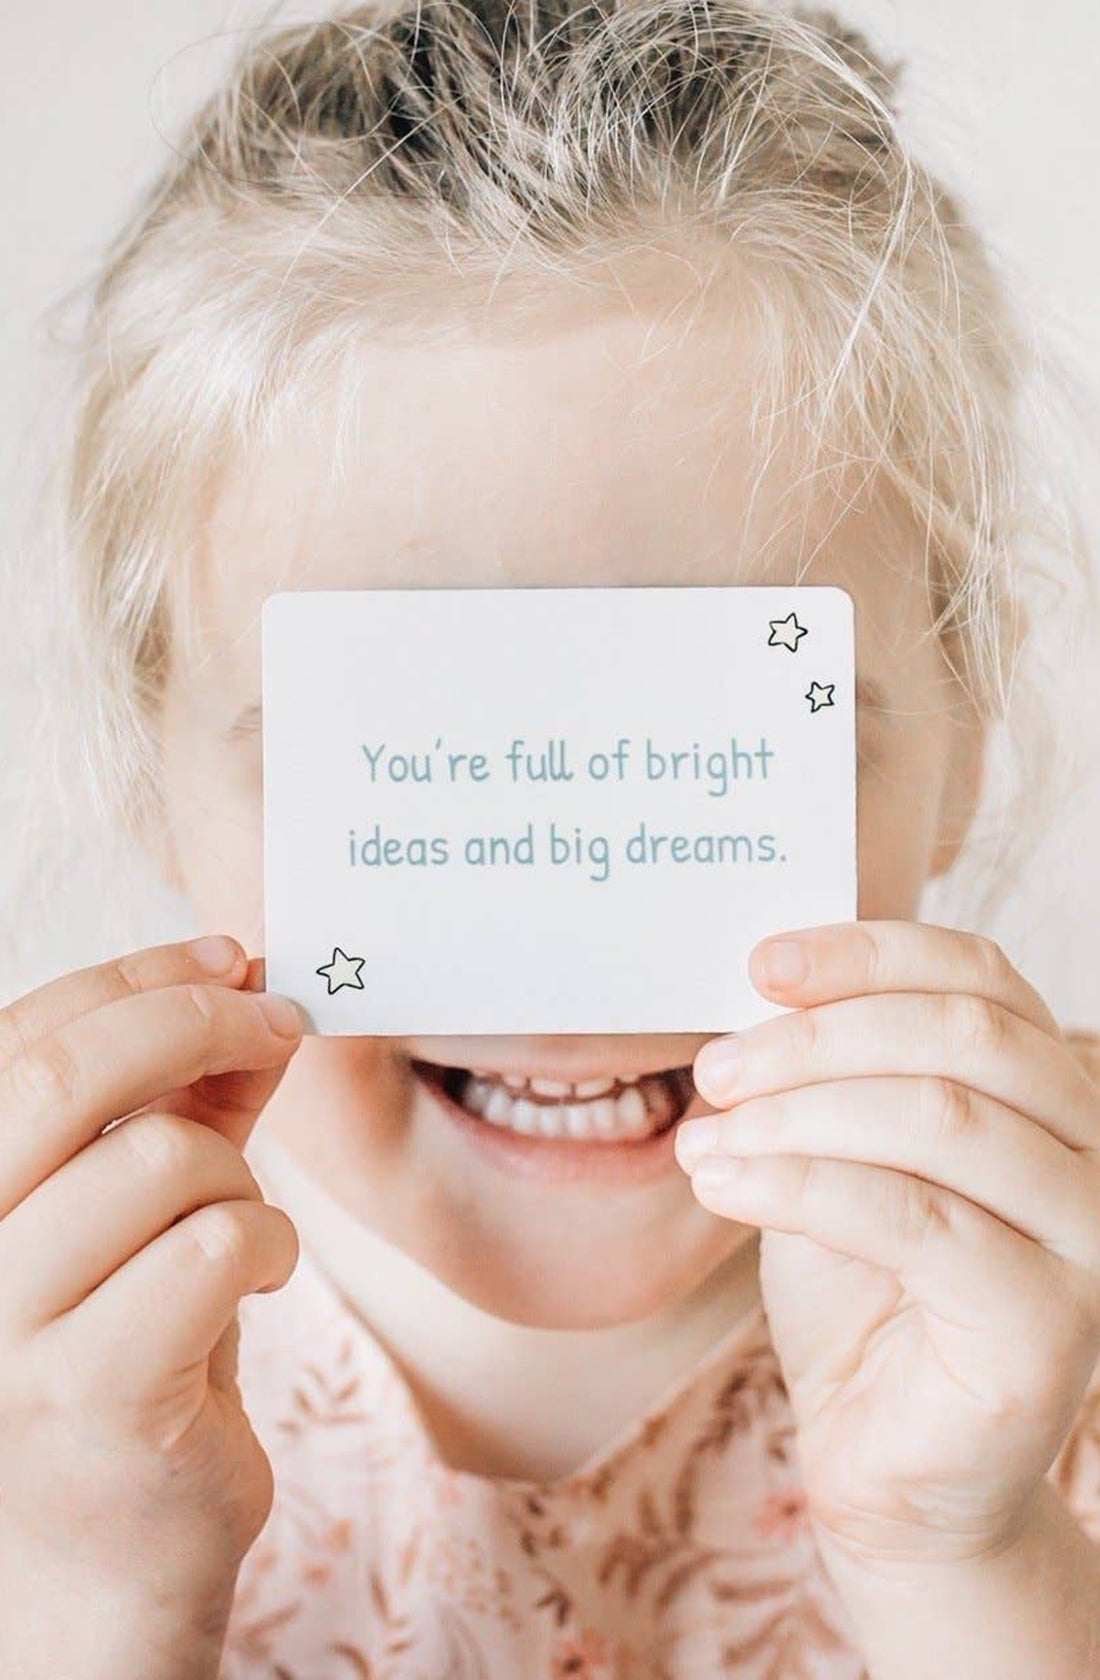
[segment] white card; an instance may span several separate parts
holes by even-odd
[[[745,962],[756,940],[783,930],[857,916],[854,626],[851,596],[836,586],[677,586],[288,592],[268,597],[263,609],[266,985],[301,1004],[315,1032],[334,1034],[722,1032],[785,1012],[753,989]]]

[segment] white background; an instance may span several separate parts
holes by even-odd
[[[5,17],[0,192],[0,477],[5,499],[5,544],[17,548],[33,522],[27,496],[48,443],[57,354],[50,346],[45,311],[85,276],[99,249],[162,158],[175,121],[212,82],[238,31],[269,9],[231,0],[60,0],[51,6],[17,6]],[[1093,72],[1100,57],[1100,10],[1084,0],[1052,0],[1040,10],[1020,0],[849,0],[837,7],[891,56],[909,60],[903,115],[907,132],[979,217],[1043,339],[1078,363],[1092,389],[1100,385],[1100,328],[1095,307],[1099,246],[1096,184],[1100,122]],[[18,759],[36,718],[35,681],[7,607],[0,624],[0,999],[80,962],[188,927],[186,908],[161,892],[141,867],[101,853],[89,820],[66,851],[61,833],[39,822],[30,839],[53,865],[52,879],[36,889],[12,873],[18,822],[26,813],[26,773]],[[1070,1025],[1100,1026],[1100,985],[1095,951],[1100,802],[1094,778],[1046,841],[1028,886],[989,926]],[[1084,764],[1095,750],[1100,707],[1082,669],[1071,727]],[[313,9],[285,6],[279,17],[311,15]]]

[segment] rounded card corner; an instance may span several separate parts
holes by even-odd
[[[279,612],[283,610],[286,603],[294,598],[296,592],[285,590],[277,590],[266,596],[261,605],[261,628],[265,628]]]
[[[844,604],[847,617],[849,622],[854,625],[855,617],[855,598],[848,589],[840,585],[830,585],[829,587],[834,594],[841,598]]]

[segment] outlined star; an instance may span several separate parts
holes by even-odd
[[[783,646],[793,653],[797,650],[801,637],[809,633],[807,627],[801,626],[793,610],[785,619],[769,621],[770,631],[768,646]]]
[[[355,989],[365,989],[360,971],[365,962],[363,958],[350,957],[339,948],[335,946],[331,961],[314,971],[320,976],[326,979],[329,997],[345,986]]]
[[[822,685],[814,680],[804,697],[811,702],[811,711],[815,713],[820,709],[834,706],[833,695],[835,684]]]

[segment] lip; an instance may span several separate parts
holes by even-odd
[[[405,1038],[402,1042],[403,1054],[411,1061],[424,1061],[437,1066],[481,1067],[500,1077],[533,1077],[565,1083],[589,1082],[598,1078],[633,1080],[677,1066],[688,1066],[711,1035],[681,1034],[661,1035],[657,1040],[624,1034],[603,1036],[595,1043],[589,1035],[476,1036],[451,1037],[437,1036]]]
[[[678,1125],[685,1119],[713,1111],[697,1093],[684,1112],[663,1131],[647,1139],[635,1141],[591,1142],[530,1136],[512,1132],[468,1113],[414,1061],[409,1067],[417,1085],[438,1112],[457,1127],[470,1146],[490,1165],[508,1174],[547,1182],[625,1185],[647,1183],[683,1171],[675,1155],[674,1140]]]

